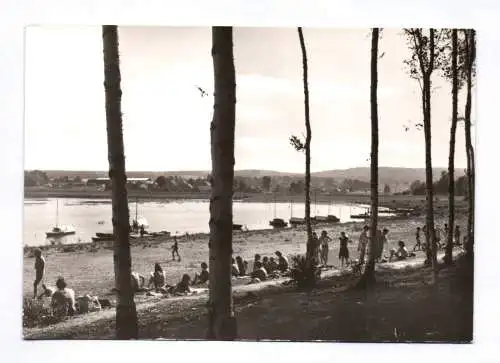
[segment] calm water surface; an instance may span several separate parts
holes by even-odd
[[[150,226],[149,231],[158,231],[165,230],[175,234],[208,232],[209,210],[209,200],[166,200],[164,201],[139,201],[137,205],[138,216],[146,218]],[[75,227],[77,234],[57,239],[57,242],[68,243],[89,242],[96,232],[112,232],[111,217],[111,200],[73,199],[59,198],[58,202],[59,206],[59,225],[71,225]],[[269,221],[275,217],[282,218],[287,221],[291,215],[298,217],[304,217],[304,205],[296,203],[292,205],[288,203],[251,203],[235,201],[233,207],[234,223],[246,225],[250,229],[265,229],[270,228]],[[27,199],[24,203],[24,244],[28,246],[50,244],[54,240],[46,239],[45,232],[50,230],[56,222],[57,199],[45,199],[41,200]],[[365,212],[365,206],[341,204],[311,206],[311,216],[333,214],[340,218],[341,222],[351,221],[350,214],[356,214]],[[129,203],[131,218],[135,218],[136,202]]]

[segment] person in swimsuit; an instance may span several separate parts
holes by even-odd
[[[57,290],[52,294],[51,305],[54,316],[60,319],[62,319],[69,315],[70,316],[74,315],[76,311],[75,303],[76,303],[75,297],[75,293],[73,289],[68,288],[64,278],[61,277],[57,279],[56,284]]]
[[[154,271],[150,275],[150,279],[148,285],[148,289],[151,285],[154,287],[155,291],[162,291],[165,289],[166,281],[166,277],[164,272],[159,263],[155,263],[154,267]]]
[[[238,276],[245,276],[246,274],[247,265],[245,260],[244,262],[241,256],[237,256],[236,258],[236,262],[238,267],[239,273],[240,275]]]
[[[203,284],[209,280],[209,276],[208,267],[207,263],[203,262],[201,264],[201,270],[200,274],[195,274],[194,281],[193,279],[193,284]]]
[[[369,239],[368,234],[369,228],[366,224],[363,228],[363,230],[360,235],[359,240],[358,246],[359,258],[359,264],[364,264],[365,260],[366,251],[367,245],[368,247]]]
[[[344,262],[345,262],[347,266],[349,259],[349,251],[347,245],[347,244],[349,240],[345,233],[346,232],[341,232],[341,235],[339,239],[340,241],[339,258],[341,262],[341,268],[345,267],[344,266]]]
[[[177,255],[178,259],[178,261],[181,261],[181,256],[180,258],[178,243],[177,238],[178,237],[174,236],[174,243],[171,249],[172,249],[172,260],[175,260],[175,255]]]
[[[34,252],[35,258],[35,263],[34,265],[35,273],[34,290],[34,298],[37,298],[37,288],[44,276],[45,268],[45,260],[40,249],[36,249]]]
[[[416,233],[415,235],[416,239],[416,243],[414,247],[413,246],[413,251],[414,253],[417,249],[418,247],[418,250],[422,250],[422,247],[420,234],[421,228],[419,227],[417,227]]]
[[[329,246],[328,242],[332,240],[331,239],[328,235],[326,230],[322,230],[321,236],[319,240],[320,244],[320,263],[325,266],[327,265],[328,259],[329,250]]]

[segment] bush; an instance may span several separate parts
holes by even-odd
[[[49,308],[45,307],[42,300],[33,299],[29,298],[24,298],[23,303],[23,327],[33,327],[40,324],[44,318],[50,314]]]
[[[307,260],[305,256],[300,255],[292,256],[292,261],[291,278],[294,283],[300,288],[311,288],[315,286],[320,277],[320,270],[317,265],[317,263],[315,260],[311,265]]]

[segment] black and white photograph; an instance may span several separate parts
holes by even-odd
[[[24,340],[204,340],[447,343],[471,343],[473,339],[475,235],[476,127],[482,123],[476,116],[476,47],[481,38],[472,27],[383,28],[203,26],[47,25],[25,27],[25,65],[22,335]]]

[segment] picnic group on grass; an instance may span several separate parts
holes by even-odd
[[[111,307],[110,301],[96,296],[85,295],[76,297],[74,290],[68,287],[64,277],[59,277],[55,283],[55,288],[49,287],[42,283],[42,293],[37,295],[38,286],[43,280],[45,273],[45,260],[40,249],[36,249],[34,253],[35,263],[34,299],[50,298],[51,315],[60,319],[68,316],[101,310],[102,308]],[[200,272],[195,274],[193,279],[188,273],[183,274],[179,282],[173,285],[167,284],[166,275],[159,263],[155,263],[153,270],[149,275],[147,284],[144,276],[135,271],[131,273],[131,282],[134,292],[145,292],[150,296],[179,296],[197,292],[189,287],[208,285],[209,279],[209,272],[207,263],[202,261]],[[287,258],[280,251],[276,251],[274,256],[263,256],[255,254],[251,272],[248,263],[240,255],[232,259],[232,278],[250,277],[249,283],[257,283],[271,279],[290,276],[290,265]],[[389,255],[384,255],[384,248],[388,243],[387,238],[389,230],[385,228],[378,230],[374,248],[374,258],[376,262],[386,262],[399,261],[414,257],[417,250],[424,251],[427,247],[421,238],[421,232],[425,232],[425,228],[417,227],[415,235],[415,245],[410,253],[407,248],[404,241],[398,241],[397,247],[389,250]],[[360,234],[357,249],[360,258],[354,260],[350,258],[348,244],[352,242],[345,232],[341,232],[339,238],[339,248],[338,257],[343,271],[344,266],[352,265],[353,271],[360,268],[367,261],[369,238],[369,227],[365,225]],[[327,267],[330,247],[332,240],[324,229],[318,238],[317,232],[313,232],[313,239],[318,252],[317,259],[319,267]],[[457,224],[453,233],[453,244],[461,246],[461,237],[460,228]],[[179,246],[176,237],[171,249],[173,261],[177,257],[180,262]],[[442,239],[440,229],[436,228],[436,240],[439,248],[443,248],[447,238]],[[444,228],[445,238],[449,234],[448,227],[445,223]],[[115,287],[112,291],[117,292]]]

